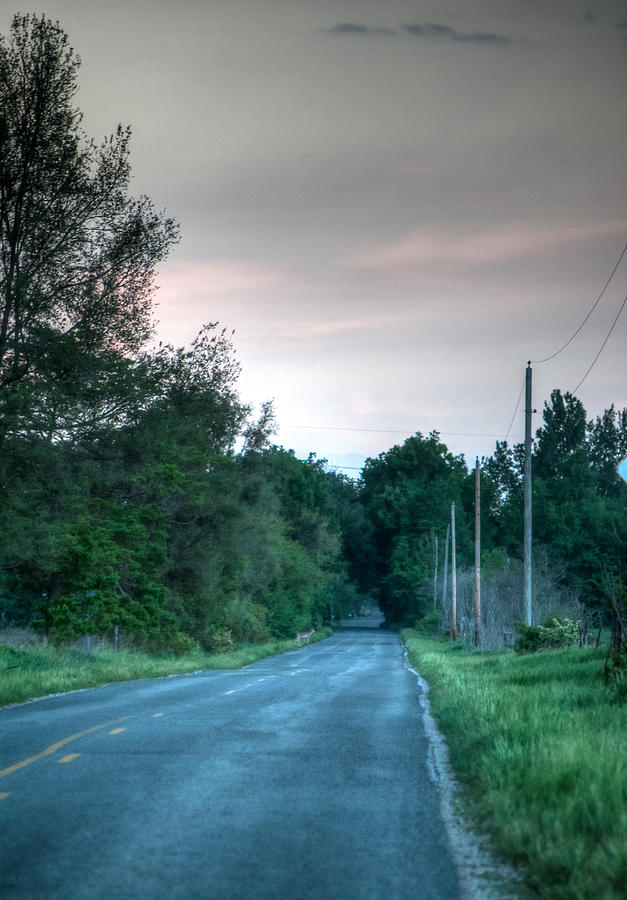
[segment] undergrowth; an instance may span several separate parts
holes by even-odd
[[[476,652],[408,629],[403,633],[413,667],[429,682],[432,711],[449,745],[451,763],[465,790],[469,811],[480,827],[490,832],[496,851],[522,868],[533,895],[554,900],[617,900],[623,898],[627,876],[627,783],[625,764],[626,711],[616,685],[606,685],[603,680],[604,650],[584,649],[551,650],[523,656],[508,651]]]
[[[0,631],[0,706],[57,693],[97,686],[111,682],[163,676],[212,669],[237,669],[266,657],[298,649],[294,640],[281,640],[260,644],[247,644],[223,653],[209,653],[199,650],[180,655],[166,653],[152,654],[128,650],[98,649],[91,651],[74,648],[55,648],[51,646],[29,646],[17,648],[3,644]],[[321,628],[310,637],[312,643],[330,636],[331,628]]]

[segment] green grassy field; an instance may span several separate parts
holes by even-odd
[[[212,654],[200,651],[178,656],[170,654],[151,654],[125,650],[97,649],[90,652],[73,648],[58,649],[48,646],[16,648],[0,643],[0,706],[47,695],[100,685],[111,682],[163,676],[203,670],[240,668],[265,657],[297,649],[294,639],[242,646],[229,652]],[[311,641],[322,640],[332,633],[331,628],[322,628],[312,636]]]
[[[490,832],[496,852],[522,867],[531,895],[558,900],[619,900],[627,895],[627,782],[625,764],[627,713],[615,686],[605,686],[602,675],[605,651],[588,649],[556,650],[521,656],[510,651],[481,653],[407,629],[403,633],[413,667],[429,682],[431,709],[449,745],[451,764],[463,785],[467,810],[480,828]]]

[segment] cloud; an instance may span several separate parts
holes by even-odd
[[[347,256],[342,262],[347,266],[360,269],[384,270],[424,265],[457,269],[477,268],[530,257],[544,257],[597,240],[612,237],[623,237],[627,232],[627,221],[601,223],[585,226],[571,226],[559,228],[536,228],[516,223],[501,228],[470,235],[466,235],[425,228],[413,230],[397,242],[386,245],[364,247]]]
[[[331,28],[327,29],[329,33],[341,35],[392,35],[396,33],[394,30],[382,27],[373,27],[352,23],[339,23]]]
[[[455,30],[451,27],[439,24],[430,24],[412,24],[404,25],[403,28],[406,32],[412,35],[430,38],[454,38],[457,34]]]
[[[161,303],[174,301],[184,303],[191,303],[204,298],[261,288],[273,284],[283,283],[289,278],[282,270],[265,264],[237,261],[214,260],[205,262],[187,261],[170,261],[163,264],[160,268],[157,280],[160,289],[157,300]]]
[[[402,25],[402,29],[406,34],[415,37],[456,42],[499,45],[504,45],[510,43],[511,39],[502,35],[488,32],[459,32],[449,26],[437,23],[414,23]],[[328,33],[338,35],[359,35],[363,36],[382,35],[396,35],[397,31],[389,28],[381,27],[374,27],[356,23],[344,22],[327,29]]]
[[[283,323],[276,326],[276,334],[283,338],[294,340],[302,339],[309,340],[313,337],[325,337],[329,336],[372,332],[377,333],[384,329],[405,326],[410,319],[415,318],[417,314],[405,311],[399,313],[382,315],[364,315],[348,319],[303,320]]]
[[[511,39],[504,36],[492,33],[488,33],[476,32],[477,33],[456,34],[453,40],[457,42],[463,42],[483,44],[501,45],[502,46],[510,43]]]
[[[180,346],[189,342],[204,322],[219,322],[241,333],[261,328],[257,312],[274,299],[276,292],[286,285],[293,287],[294,279],[290,273],[268,264],[239,260],[210,260],[206,261],[168,260],[160,266],[157,274],[156,315],[158,322],[157,333],[160,339]]]
[[[434,23],[419,24],[415,23],[403,25],[403,30],[409,35],[427,39],[446,40],[457,42],[499,45],[505,45],[511,42],[510,38],[498,34],[487,32],[459,32],[450,26]]]

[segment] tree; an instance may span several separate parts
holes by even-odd
[[[0,438],[23,422],[32,408],[50,403],[51,377],[64,385],[77,384],[77,363],[84,367],[89,356],[99,361],[106,354],[135,355],[152,332],[151,303],[155,268],[179,234],[174,220],[156,212],[147,197],[131,198],[128,194],[130,177],[129,154],[130,129],[120,127],[99,146],[84,135],[81,126],[82,115],[73,105],[80,62],[59,24],[35,15],[15,15],[8,39],[0,38]],[[50,363],[69,347],[71,351],[64,370]],[[65,426],[71,425],[66,411]]]
[[[619,496],[624,489],[624,485],[617,473],[617,466],[627,455],[627,409],[617,410],[612,403],[610,408],[605,410],[603,415],[588,423],[588,438],[591,462],[597,481],[597,490],[604,496]]]
[[[586,441],[586,413],[581,401],[569,392],[563,394],[557,389],[552,391],[550,401],[545,403],[543,413],[544,425],[536,432],[536,450],[534,454],[534,476],[546,479],[556,479],[577,490],[575,479],[579,478],[588,482],[589,462]]]
[[[482,470],[482,507],[485,511],[485,517],[492,530],[494,544],[516,555],[522,552],[523,530],[523,487],[522,472],[524,467],[520,465],[519,446],[509,448],[506,441],[497,441],[494,455],[483,462]],[[488,488],[485,492],[484,485]]]
[[[0,36],[0,408],[1,564],[4,582],[30,620],[39,612],[48,627],[66,635],[85,627],[86,617],[99,629],[115,618],[139,632],[162,627],[164,591],[159,582],[166,546],[159,509],[118,501],[124,476],[112,470],[112,457],[120,457],[119,434],[160,398],[153,363],[141,351],[152,329],[151,297],[155,267],[178,236],[175,221],[155,211],[147,197],[130,198],[129,129],[120,127],[99,146],[83,134],[81,112],[73,105],[80,62],[61,27],[42,16],[15,15],[8,37]]]
[[[460,506],[463,484],[468,474],[463,458],[453,456],[439,439],[439,434],[435,432],[425,438],[419,433],[374,459],[368,459],[363,471],[360,497],[370,524],[369,545],[363,557],[364,567],[359,582],[376,596],[387,620],[412,622],[426,612],[432,595],[432,586],[419,584],[432,567],[433,532],[443,534],[450,515],[450,504],[454,501]],[[458,521],[458,544],[460,556],[470,555],[472,540],[469,522],[461,515]]]
[[[590,605],[605,605],[606,600],[602,573],[618,571],[627,538],[627,518],[624,499],[626,490],[614,470],[625,442],[624,423],[621,429],[621,417],[612,407],[593,423],[586,423],[586,413],[582,404],[574,395],[554,390],[543,412],[544,425],[537,430],[534,460],[534,542],[545,547],[551,559],[565,564],[565,579],[568,585],[581,591],[584,602]]]

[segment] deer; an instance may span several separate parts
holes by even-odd
[[[308,646],[310,639],[311,635],[315,632],[315,628],[305,632],[298,632],[296,635],[296,644],[300,644],[301,640],[305,639]]]

